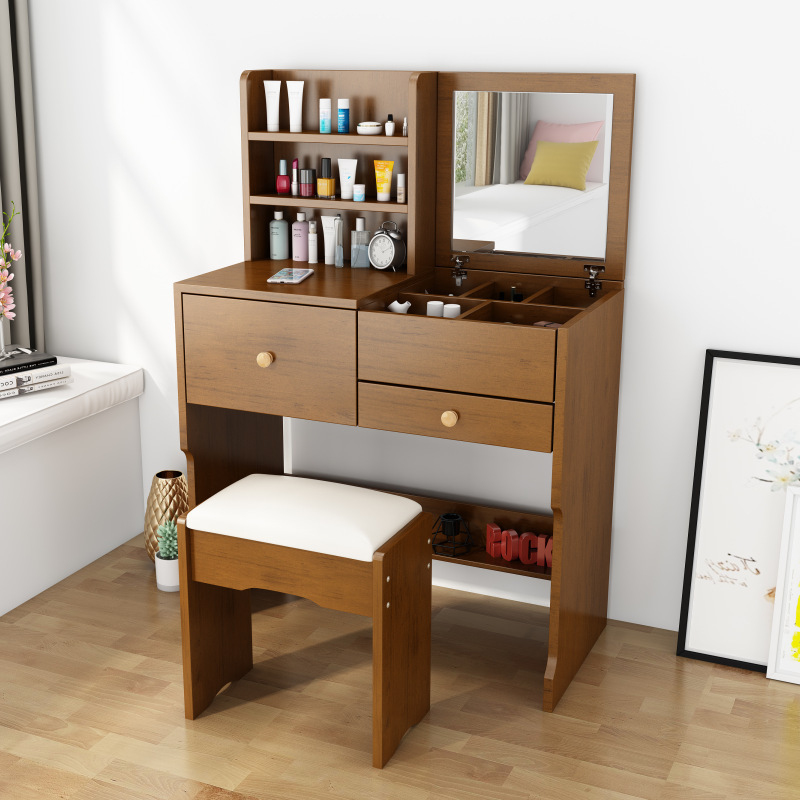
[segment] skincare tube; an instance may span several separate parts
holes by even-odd
[[[324,240],[324,263],[330,265],[334,265],[335,248],[334,223],[336,216],[321,216]]]
[[[340,196],[342,200],[353,200],[353,195],[357,163],[357,159],[343,159],[338,159],[340,175]]]
[[[266,97],[267,119],[267,132],[275,132],[279,131],[279,102],[281,81],[277,80],[266,80],[264,83]]]
[[[392,176],[394,161],[374,160],[376,177],[377,201],[388,202],[390,199]]]
[[[287,89],[289,102],[290,118],[290,132],[298,133],[302,131],[302,105],[304,81],[287,81]]]

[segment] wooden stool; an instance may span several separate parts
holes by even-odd
[[[430,707],[431,558],[431,515],[421,512],[421,506],[408,498],[336,483],[286,476],[253,474],[220,491],[179,519],[180,591],[185,713],[188,720],[198,717],[225,685],[244,676],[253,667],[250,588],[262,588],[302,596],[324,607],[373,617],[373,766],[384,767],[408,729],[424,718]]]

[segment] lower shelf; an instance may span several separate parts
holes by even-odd
[[[551,580],[551,568],[535,565],[525,565],[518,561],[508,562],[503,559],[492,558],[484,549],[475,548],[468,554],[455,557],[433,554],[434,560],[499,571],[547,580]]]

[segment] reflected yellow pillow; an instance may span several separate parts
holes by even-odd
[[[524,182],[527,185],[544,185],[561,186],[581,190],[586,189],[586,175],[598,145],[597,141],[570,143],[562,143],[539,141],[530,172]]]

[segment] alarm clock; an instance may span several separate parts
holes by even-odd
[[[373,267],[381,270],[390,269],[394,271],[404,263],[406,256],[406,245],[399,231],[396,223],[392,221],[385,221],[373,237],[368,246],[368,252],[369,260]],[[394,231],[387,227],[394,226]]]

